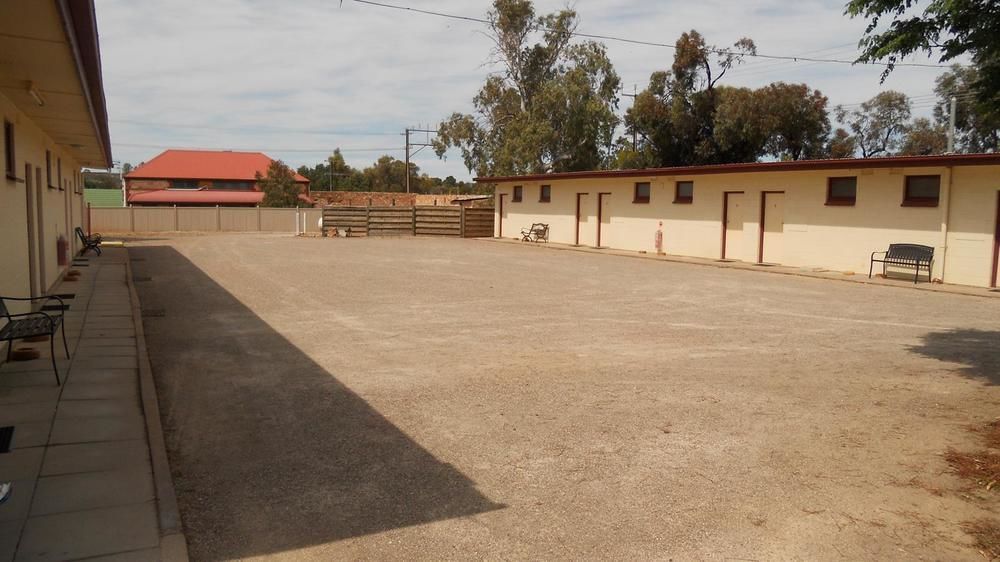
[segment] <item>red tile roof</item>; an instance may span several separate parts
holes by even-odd
[[[269,156],[259,152],[246,152],[169,149],[129,172],[125,177],[129,179],[169,179],[232,180],[253,181],[257,172],[266,175],[268,168],[273,161]],[[306,183],[308,179],[296,173],[296,183]]]

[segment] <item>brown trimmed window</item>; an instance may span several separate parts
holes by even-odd
[[[14,180],[17,178],[16,173],[15,148],[14,145],[14,125],[10,121],[4,120],[4,127],[3,131],[4,135],[4,152],[5,174],[7,178]]]
[[[523,198],[523,186],[513,186],[513,193],[512,202],[521,202]]]
[[[679,181],[675,183],[675,198],[673,203],[678,204],[691,204],[693,201],[693,192],[694,186],[693,181]]]
[[[940,175],[921,175],[919,176],[906,176],[905,180],[904,197],[902,206],[916,206],[935,207],[939,204],[940,190]]]
[[[57,184],[60,190],[65,190],[65,185],[63,181],[62,174],[61,162],[61,158],[57,158],[57,167],[56,165],[57,173]]]
[[[547,203],[551,201],[551,185],[542,185],[540,188],[539,198],[539,202]]]
[[[835,206],[854,206],[856,202],[857,186],[857,177],[829,177],[828,182],[826,205]]]
[[[54,188],[52,172],[51,151],[46,150],[46,183],[49,188]]]
[[[634,189],[634,194],[633,203],[638,204],[647,204],[650,202],[651,186],[650,182],[640,182],[635,184]]]

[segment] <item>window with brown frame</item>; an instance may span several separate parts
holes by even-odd
[[[940,190],[940,175],[920,175],[918,176],[906,176],[905,180],[904,195],[902,206],[914,206],[935,207],[939,204]]]
[[[59,190],[65,190],[65,185],[63,181],[61,163],[61,158],[57,158],[57,166],[56,164],[57,172],[57,183]]]
[[[542,185],[540,188],[539,198],[539,202],[547,203],[551,201],[551,185]]]
[[[512,202],[521,202],[523,195],[523,186],[514,186],[513,191]]]
[[[54,188],[52,172],[51,151],[46,150],[46,183],[49,188]]]
[[[827,192],[826,205],[835,206],[853,206],[856,204],[857,186],[857,177],[832,177],[828,178],[828,187]]]
[[[693,191],[694,185],[693,181],[679,181],[675,183],[675,198],[673,203],[678,204],[691,204],[693,201]]]
[[[633,203],[638,204],[647,204],[650,202],[651,186],[650,182],[641,182],[635,183]]]
[[[10,121],[4,120],[4,152],[5,174],[8,179],[17,180],[16,169],[15,151],[14,140],[14,125]]]

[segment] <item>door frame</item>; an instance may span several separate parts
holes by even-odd
[[[760,215],[759,224],[758,254],[757,259],[758,264],[763,263],[764,241],[766,210],[766,202],[768,194],[780,194],[785,195],[784,191],[769,190],[771,191],[761,191]]]
[[[581,213],[582,210],[581,205],[581,196],[585,195],[589,195],[589,192],[576,192],[576,217],[575,240],[575,245],[578,246],[580,245],[580,235]]]
[[[508,194],[504,193],[500,193],[498,196],[498,202],[499,206],[498,211],[498,233],[497,237],[502,239],[503,227],[504,199]]]
[[[604,196],[610,196],[612,192],[597,192],[597,219],[596,242],[595,247],[600,249],[601,245],[602,228],[603,210],[603,204]]]
[[[36,218],[37,236],[36,240],[39,287],[40,294],[45,294],[48,289],[46,282],[45,228],[44,197],[47,188],[43,185],[41,167],[36,165],[35,170],[35,188],[36,204],[35,208]]]
[[[31,164],[26,162],[25,165],[25,181],[27,232],[27,242],[29,281],[29,297],[36,297],[40,295],[40,290],[38,276],[38,265],[36,261],[36,240],[37,232],[35,224],[36,220],[33,168]]]
[[[735,194],[745,194],[745,191],[723,191],[723,198],[722,221],[721,253],[721,259],[727,259],[726,255],[727,245],[727,229],[729,206],[729,196]]]
[[[993,255],[991,277],[990,288],[996,288],[998,279],[997,272],[999,266],[1000,268],[1000,189],[997,192],[997,205],[995,226]]]

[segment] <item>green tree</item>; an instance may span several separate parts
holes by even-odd
[[[968,152],[1000,151],[1000,109],[981,102],[978,97],[979,71],[975,66],[967,66],[953,65],[950,70],[936,79],[935,91],[938,101],[934,108],[934,118],[939,125],[947,125],[949,121],[951,96],[956,96],[956,150]]]
[[[619,165],[634,167],[703,164],[756,160],[762,147],[756,125],[748,119],[757,101],[749,90],[723,89],[716,86],[729,70],[756,50],[753,40],[742,38],[727,50],[707,44],[703,36],[694,30],[682,34],[676,43],[673,64],[670,71],[657,71],[651,75],[648,87],[636,97],[625,118],[626,129],[638,137],[638,144],[617,157]],[[747,137],[740,138],[740,129],[747,127]],[[720,106],[726,103],[730,104],[719,117]],[[717,123],[724,131],[717,137],[715,133]]]
[[[363,169],[363,175],[368,186],[371,191],[392,192],[405,192],[406,178],[406,163],[388,155],[383,155],[371,166]],[[411,191],[419,192],[421,187],[419,175],[419,167],[411,161],[410,165]]]
[[[886,61],[887,67],[883,80],[902,58],[915,53],[924,52],[945,62],[968,54],[979,71],[975,81],[978,102],[992,111],[1000,111],[1000,11],[996,0],[929,0],[921,13],[914,13],[915,0],[850,0],[846,6],[846,12],[850,17],[864,17],[869,22],[861,42],[862,51],[858,62]]]
[[[829,158],[839,159],[855,157],[857,146],[856,139],[846,130],[842,128],[837,128],[828,140],[825,149],[825,156]]]
[[[862,103],[858,109],[849,112],[839,105],[836,110],[838,121],[847,124],[851,131],[857,147],[860,151],[863,158],[891,155],[900,145],[911,115],[911,105],[908,97],[900,92],[890,90],[882,92]]]
[[[293,171],[281,161],[277,160],[270,163],[266,177],[257,172],[255,176],[258,185],[264,193],[261,205],[265,207],[297,207],[300,203],[299,197],[302,192],[301,187],[296,183]]]
[[[785,160],[798,160],[804,158],[817,158],[823,154],[826,140],[829,135],[831,127],[827,108],[828,98],[819,91],[812,89],[805,84],[788,84],[778,81],[758,90],[760,114],[766,122],[764,129],[767,133],[766,151],[777,158]]]
[[[489,33],[495,44],[494,59],[502,65],[503,72],[489,77],[474,99],[475,115],[453,113],[440,127],[434,149],[441,158],[450,147],[458,147],[468,169],[482,175],[530,173],[592,169],[606,167],[610,161],[614,132],[619,120],[615,113],[620,82],[603,45],[593,42],[572,43],[572,35],[577,26],[577,14],[569,9],[538,17],[530,0],[494,0],[493,9],[488,13]]]
[[[904,155],[922,155],[943,154],[947,149],[947,133],[943,126],[934,124],[928,118],[916,118],[907,128],[901,144],[899,154]]]

